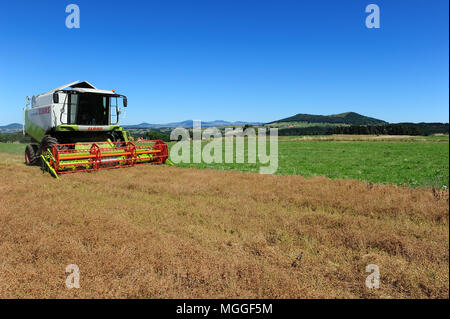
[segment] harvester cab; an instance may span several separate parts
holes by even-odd
[[[112,90],[99,90],[88,82],[80,82],[76,81],[43,94],[32,96],[31,101],[31,107],[27,106],[24,111],[24,133],[30,136],[34,143],[27,145],[25,152],[25,161],[27,165],[41,164],[45,170],[49,171],[56,177],[61,174],[102,169],[133,166],[139,164],[160,164],[165,163],[168,157],[168,146],[161,140],[147,140],[131,141],[126,132],[119,124],[123,108],[128,104],[126,96],[119,94]]]

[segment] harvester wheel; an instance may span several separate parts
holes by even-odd
[[[44,153],[48,148],[52,148],[54,146],[52,145],[58,144],[58,143],[57,139],[49,135],[45,135],[42,140],[41,143],[41,152]]]
[[[40,145],[40,153],[43,154],[45,153],[47,149],[50,149],[54,146],[52,145],[58,144],[58,143],[57,139],[49,135],[45,135],[42,139]],[[40,160],[41,163],[39,164],[43,165],[42,161]]]
[[[25,162],[27,166],[35,165],[37,161],[37,157],[38,155],[36,151],[36,148],[31,145],[27,145],[25,151]]]

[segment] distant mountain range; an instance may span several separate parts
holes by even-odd
[[[202,127],[219,127],[230,126],[257,125],[271,124],[271,126],[277,127],[276,123],[287,123],[292,122],[315,124],[316,123],[321,126],[335,126],[340,124],[347,125],[365,126],[369,125],[373,126],[380,125],[388,125],[388,122],[378,119],[366,116],[353,112],[339,113],[341,114],[325,115],[299,114],[268,123],[236,121],[232,122],[220,120],[201,122]],[[168,129],[180,127],[181,128],[193,128],[193,120],[186,120],[186,121],[166,123],[167,124],[157,124],[143,123],[135,125],[123,125],[124,128],[129,129],[161,129],[168,128]],[[22,124],[17,123],[13,123],[5,126],[0,126],[0,133],[12,133],[22,131]],[[439,125],[444,123],[418,123],[414,125],[430,126],[431,125]],[[414,124],[412,123],[399,123],[402,124]],[[296,126],[296,123],[288,126]]]
[[[193,128],[193,120],[185,120],[187,121],[169,123],[165,124],[157,124],[143,123],[135,125],[121,125],[127,129],[150,129],[171,128],[175,128],[179,127],[184,128]],[[205,122],[201,122],[202,127],[211,127],[234,126],[241,126],[246,124],[253,125],[261,125],[264,123],[254,122],[244,122],[242,121],[230,122],[222,120],[214,120],[216,121]],[[11,133],[15,132],[22,131],[22,124],[17,123],[13,123],[5,126],[0,126],[0,133]]]
[[[353,112],[348,112],[344,113],[330,115],[319,115],[303,114],[299,114],[286,118],[276,121],[268,123],[269,124],[281,123],[286,122],[302,122],[311,123],[334,124],[338,124],[361,125],[378,125],[389,124],[382,120],[361,115],[357,113]]]
[[[22,124],[17,123],[13,123],[8,125],[2,126],[0,126],[0,133],[11,133],[19,131],[22,131]]]
[[[133,129],[146,129],[153,128],[151,129],[170,128],[193,128],[193,120],[185,120],[187,121],[176,122],[164,124],[157,124],[143,123],[136,125],[124,125],[124,128]],[[202,127],[212,127],[235,126],[240,126],[248,124],[251,125],[261,125],[264,123],[254,122],[241,122],[243,121],[230,122],[222,120],[216,120],[214,121],[207,122],[202,121],[201,124]]]
[[[324,124],[337,124],[360,125],[379,125],[390,124],[387,122],[382,120],[361,115],[354,112],[348,112],[332,115],[321,115],[299,114],[286,118],[268,123],[266,124],[272,124],[290,122],[317,123]],[[163,124],[155,124],[143,123],[136,125],[125,125],[124,128],[135,129],[147,129],[174,128],[178,127],[185,128],[192,128],[193,124],[193,120],[186,120],[186,121]],[[243,122],[241,121],[231,122],[219,120],[208,122],[201,122],[202,127],[212,127],[235,126],[239,126],[247,124],[252,125],[262,125],[266,123],[252,122]]]

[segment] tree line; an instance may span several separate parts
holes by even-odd
[[[154,130],[148,130],[150,131],[146,131],[143,135],[143,138],[147,140],[161,140],[165,142],[170,142],[170,135]]]
[[[396,123],[398,124],[374,125],[329,126],[320,126],[285,128],[279,129],[279,136],[322,135],[342,134],[357,135],[402,135],[425,136],[436,134],[449,134],[449,123]],[[19,142],[20,143],[31,143],[30,137],[24,135],[20,132],[15,133],[6,133],[0,134],[0,142],[5,143]],[[143,135],[132,134],[135,138],[140,137],[150,140],[161,140],[166,142],[170,142],[170,135],[156,130],[147,130]],[[188,130],[191,137],[192,137],[192,130]],[[247,125],[244,129],[249,127]]]
[[[340,126],[331,127],[323,126],[304,127],[279,129],[279,135],[282,136],[317,135],[347,134],[352,135],[402,135],[425,136],[436,134],[449,134],[449,123],[396,123],[398,124],[374,125],[362,125]]]
[[[18,132],[14,133],[0,133],[0,142],[3,143],[11,143],[15,142],[24,143],[29,143],[31,142],[31,138],[28,136],[23,135],[23,133],[21,132]]]

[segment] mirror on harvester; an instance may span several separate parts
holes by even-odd
[[[124,107],[127,107],[127,97],[124,96],[123,99],[123,103]]]
[[[53,93],[53,103],[59,103],[59,94],[57,93]]]

